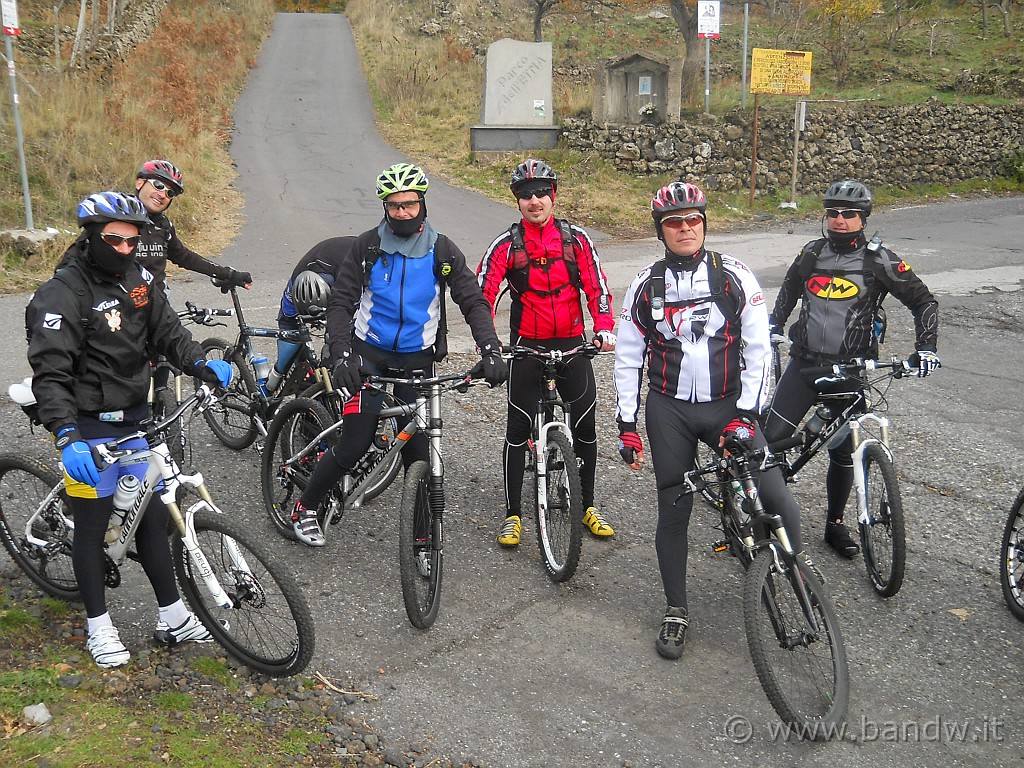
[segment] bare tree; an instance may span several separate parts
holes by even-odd
[[[876,0],[810,0],[811,12],[827,23],[820,41],[835,71],[836,85],[840,88],[844,86],[848,78],[851,55],[862,51],[865,45],[864,24],[871,17],[878,6]]]
[[[556,6],[563,0],[530,0],[534,10],[533,17],[533,36],[534,42],[542,42],[542,24],[543,18]]]
[[[914,26],[921,20],[931,14],[936,7],[937,0],[887,0],[884,5],[886,21],[888,25],[886,33],[887,43],[886,47],[889,52],[893,51],[901,35],[905,30]]]
[[[80,0],[80,11],[72,50],[69,62],[69,68],[74,67],[78,57],[87,46],[86,31],[85,23],[88,4],[88,0]]]
[[[999,0],[995,4],[999,11],[1002,17],[1003,27],[1003,35],[1008,38],[1012,36],[1011,8],[1015,4],[1015,0]]]
[[[672,17],[683,36],[685,52],[681,75],[682,83],[682,104],[684,108],[698,108],[700,104],[701,92],[700,76],[703,63],[700,54],[699,38],[697,32],[698,24],[696,6],[696,0],[671,0],[670,7]]]

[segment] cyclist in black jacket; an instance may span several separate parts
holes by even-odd
[[[136,430],[149,413],[147,400],[150,384],[149,353],[155,349],[188,374],[225,387],[230,382],[232,367],[223,361],[205,361],[203,352],[170,306],[163,291],[154,288],[152,275],[137,265],[134,252],[148,218],[140,200],[117,192],[102,192],[84,199],[78,206],[78,222],[84,228],[83,247],[35,293],[25,314],[29,336],[28,359],[33,371],[32,387],[41,422],[54,436],[64,466],[67,499],[75,520],[72,561],[87,616],[88,647],[99,667],[121,666],[130,658],[107,611],[104,590],[104,537],[113,508],[113,495],[120,475],[144,476],[145,465],[116,463],[101,469],[96,465],[90,447]],[[155,495],[135,535],[139,558],[156,594],[159,610],[155,636],[163,642],[210,642],[213,638],[183,603],[176,588],[166,530],[168,510]],[[126,447],[145,447],[143,439]]]
[[[942,366],[937,355],[938,302],[909,265],[876,240],[866,239],[864,229],[873,206],[870,190],[860,182],[848,180],[833,183],[824,196],[823,238],[807,243],[787,272],[770,319],[774,332],[779,334],[798,302],[802,305],[797,321],[790,330],[791,360],[779,381],[765,424],[765,434],[769,442],[791,435],[818,397],[812,382],[803,372],[804,368],[847,362],[855,357],[877,357],[876,322],[880,322],[879,308],[889,292],[911,310],[915,322],[916,350],[911,357],[921,377]],[[839,446],[831,448],[826,487],[827,499],[825,542],[840,555],[851,558],[860,551],[844,524],[843,515],[853,484],[852,438],[848,436]]]
[[[155,159],[144,162],[138,171],[135,182],[136,196],[144,205],[151,223],[142,230],[142,240],[138,246],[136,258],[154,277],[157,285],[166,290],[166,270],[168,261],[188,270],[230,282],[239,287],[251,288],[252,278],[248,272],[239,272],[228,266],[214,263],[186,247],[177,234],[173,224],[166,214],[174,198],[184,193],[182,174],[180,170],[168,160]]]

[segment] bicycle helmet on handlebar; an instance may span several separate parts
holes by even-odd
[[[144,162],[136,174],[136,179],[156,179],[164,181],[174,189],[177,196],[184,192],[182,172],[174,164],[169,161],[161,159],[155,159]]]
[[[292,302],[300,314],[310,314],[311,307],[326,308],[329,295],[331,291],[331,287],[325,279],[319,273],[309,270],[305,270],[298,275],[293,282],[292,289]]]
[[[845,180],[831,184],[824,195],[823,208],[848,208],[860,211],[865,219],[872,213],[872,196],[867,186],[860,182],[853,180]]]

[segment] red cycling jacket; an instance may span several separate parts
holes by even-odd
[[[589,236],[583,228],[569,224],[578,275],[578,285],[574,283],[572,266],[564,258],[562,236],[556,219],[552,217],[544,226],[538,226],[524,220],[520,222],[529,267],[526,271],[527,286],[525,291],[509,290],[512,302],[510,323],[512,339],[523,338],[537,339],[572,338],[586,335],[580,291],[585,295],[595,332],[614,330],[615,320],[612,311],[613,298],[596,250]],[[503,281],[516,282],[513,264],[512,229],[505,231],[492,242],[477,270],[477,279],[494,316]]]

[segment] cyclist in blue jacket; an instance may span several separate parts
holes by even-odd
[[[361,372],[407,376],[417,369],[432,377],[435,362],[443,358],[443,287],[447,287],[469,325],[482,358],[471,373],[499,387],[508,377],[488,305],[462,252],[448,238],[434,230],[427,219],[425,195],[430,182],[419,167],[401,162],[386,169],[377,177],[376,194],[383,202],[384,216],[378,226],[354,239],[341,261],[328,304],[327,322],[330,351],[334,361],[333,384],[348,399],[341,434],[334,446],[322,456],[291,515],[296,539],[310,546],[324,546],[325,540],[315,514],[328,490],[366,453],[376,433],[378,416],[383,404],[380,396],[362,388]],[[417,433],[402,452],[405,467],[428,458],[426,435]],[[395,387],[395,396],[409,403],[416,398],[412,387]]]

